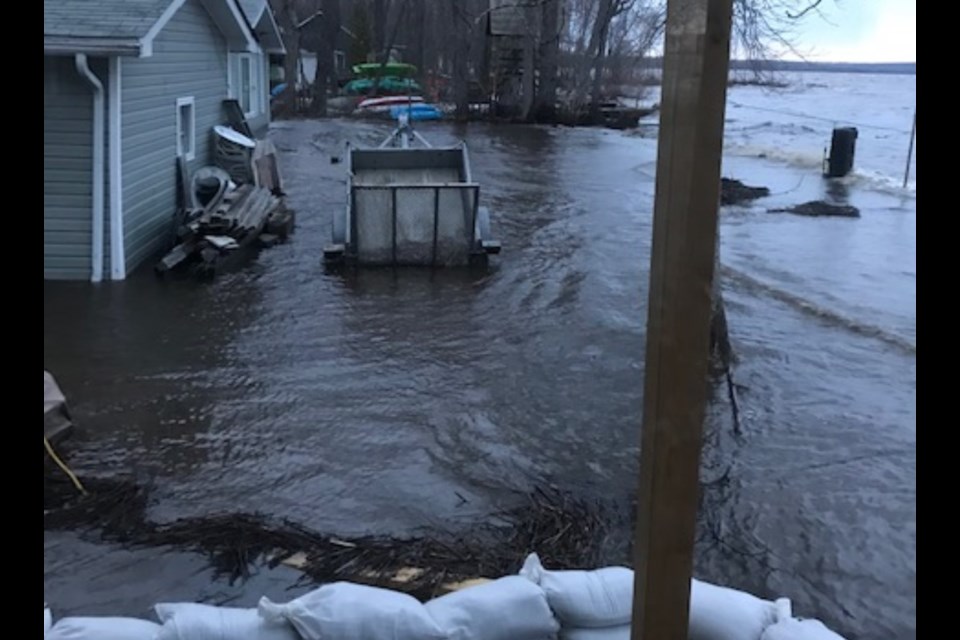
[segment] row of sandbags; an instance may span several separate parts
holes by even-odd
[[[159,623],[129,618],[63,618],[50,628],[49,610],[45,608],[44,640],[553,640],[629,640],[632,604],[633,570],[617,566],[591,571],[551,571],[544,568],[535,554],[528,558],[519,574],[444,595],[424,604],[401,592],[344,582],[327,584],[287,603],[276,603],[262,597],[257,608],[244,609],[189,603],[162,603],[154,606]],[[788,600],[764,601],[749,594],[693,580],[691,590],[689,640],[844,640],[817,621],[793,619]]]

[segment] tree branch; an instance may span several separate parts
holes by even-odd
[[[822,2],[822,0],[813,0],[808,6],[803,9],[798,13],[792,15],[788,10],[786,13],[787,17],[794,20],[801,18],[810,12],[816,9]]]

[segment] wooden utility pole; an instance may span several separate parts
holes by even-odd
[[[732,0],[668,0],[648,312],[643,425],[635,548],[635,581],[632,640],[686,640],[699,490],[699,466],[707,395],[712,290],[717,242],[722,143],[729,60]]]

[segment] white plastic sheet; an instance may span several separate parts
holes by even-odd
[[[761,640],[844,640],[843,637],[827,628],[821,621],[813,619],[794,619],[781,621],[767,628],[761,636]]]
[[[820,620],[793,618],[789,600],[785,599],[776,600],[777,610],[777,620],[774,624],[766,628],[760,640],[844,640],[841,636],[828,629]]]

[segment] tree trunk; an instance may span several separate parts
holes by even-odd
[[[541,9],[541,22],[539,52],[539,82],[533,116],[536,121],[554,121],[556,117],[556,105],[558,84],[557,79],[561,25],[560,20],[560,0],[546,0]]]
[[[408,15],[408,36],[407,40],[409,47],[407,56],[410,63],[417,67],[420,72],[424,72],[424,54],[426,31],[427,33],[425,0],[412,0],[413,5],[411,10]]]
[[[387,47],[386,38],[387,8],[387,0],[374,0],[373,7],[374,14],[373,18],[374,24],[374,45],[377,59],[381,59],[385,51],[388,60],[389,58],[389,51],[385,48]]]
[[[601,0],[600,8],[598,14],[598,35],[594,60],[590,108],[590,115],[592,122],[598,118],[600,105],[604,70],[606,58],[607,43],[611,21],[613,17],[613,4],[615,0]]]
[[[297,17],[292,1],[288,0],[284,10],[280,13],[284,44],[286,51],[284,62],[284,76],[286,84],[283,94],[282,102],[290,112],[295,113],[298,109],[298,96],[300,49],[300,34],[296,27]]]
[[[452,31],[455,35],[453,58],[453,91],[456,108],[455,114],[456,118],[462,120],[466,119],[469,113],[469,35],[465,16],[460,13],[462,8],[460,0],[451,0],[450,9],[450,14],[452,22]]]
[[[534,104],[534,96],[536,89],[535,57],[536,53],[536,40],[533,35],[528,35],[524,39],[522,78],[522,83],[521,120],[529,120]]]
[[[378,61],[381,67],[375,78],[368,95],[374,96],[378,95],[380,82],[383,76],[383,70],[389,61],[390,53],[394,46],[409,0],[402,0],[398,8],[393,28],[390,34],[389,39],[380,54]]]
[[[318,20],[319,26],[321,30],[317,48],[317,63],[313,87],[313,100],[310,112],[316,116],[325,118],[328,114],[328,93],[331,88],[336,89],[336,72],[334,60],[335,45],[341,26],[339,7],[339,0],[323,0],[322,9],[324,14]]]

